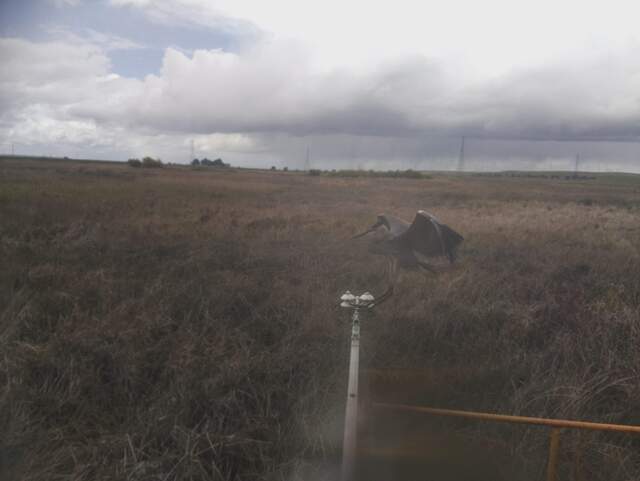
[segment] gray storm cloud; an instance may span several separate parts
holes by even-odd
[[[237,53],[214,50],[197,50],[190,54],[172,48],[166,49],[160,73],[140,79],[125,78],[112,74],[107,54],[94,45],[66,44],[62,42],[36,43],[18,39],[1,39],[0,50],[5,66],[0,74],[1,135],[4,139],[25,138],[37,134],[43,141],[77,143],[90,141],[99,146],[115,138],[120,149],[151,145],[153,136],[166,138],[166,146],[185,141],[185,136],[213,136],[220,142],[208,141],[212,150],[216,145],[248,152],[269,152],[284,159],[300,159],[304,144],[313,143],[315,154],[324,156],[330,162],[356,163],[363,158],[408,159],[409,166],[420,158],[455,155],[460,136],[476,139],[479,150],[492,146],[497,153],[505,150],[497,140],[540,141],[617,141],[634,142],[640,140],[640,47],[518,70],[499,77],[479,78],[422,56],[412,56],[359,72],[347,70],[318,71],[309,63],[308,53],[293,42],[271,42]],[[522,151],[544,163],[555,154],[535,154],[536,148],[521,143]],[[147,141],[133,139],[135,135],[146,136]],[[637,156],[624,149],[624,157]]]
[[[554,140],[640,140],[640,49],[613,56],[609,55],[517,71],[498,78],[476,80],[460,78],[440,65],[419,56],[392,64],[384,64],[371,71],[357,74],[347,71],[316,73],[309,66],[304,53],[290,44],[271,44],[240,54],[217,51],[197,50],[191,57],[171,48],[166,51],[160,76],[151,75],[142,80],[125,86],[124,79],[113,79],[114,85],[123,85],[116,99],[104,97],[76,105],[71,111],[78,116],[129,123],[165,131],[211,133],[236,133],[343,134],[377,136],[467,135],[483,138]]]

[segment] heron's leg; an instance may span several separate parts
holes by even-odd
[[[382,303],[391,297],[394,293],[394,290],[392,285],[389,289],[375,299],[374,305],[378,305]]]
[[[376,299],[376,303],[381,302],[389,297],[394,293],[396,270],[397,261],[391,257],[387,257],[387,275],[389,286],[385,292]]]
[[[391,261],[391,285],[394,287],[398,280],[398,271],[397,267],[398,265],[398,261],[396,258],[392,258]]]
[[[389,286],[389,290],[393,290],[394,287],[397,282],[397,260],[393,257],[388,257],[387,271],[387,275]]]
[[[389,289],[392,294],[398,281],[398,260],[394,257],[390,259],[390,273],[389,277],[390,287]]]
[[[447,251],[447,257],[449,261],[450,264],[453,264],[456,259],[456,256],[454,251]]]

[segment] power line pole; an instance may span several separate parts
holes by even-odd
[[[576,177],[577,179],[578,173],[578,169],[580,158],[579,153],[577,153],[575,159],[574,173],[574,177]]]
[[[191,149],[191,157],[190,161],[193,161],[191,160],[195,159],[194,146],[194,141],[192,138],[190,143]]]
[[[465,136],[462,136],[460,150],[457,169],[459,172],[463,172],[465,167],[464,163],[465,161],[464,157],[465,153]]]

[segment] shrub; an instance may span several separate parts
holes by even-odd
[[[200,161],[200,164],[204,166],[215,167],[222,167],[224,168],[229,167],[229,164],[224,163],[221,158],[216,159],[212,161],[207,158],[205,158]]]
[[[337,171],[333,170],[329,173],[330,176],[341,177],[374,177],[397,178],[424,179],[428,179],[433,178],[429,175],[421,172],[409,169],[404,171],[398,170],[381,171],[369,170],[368,171],[362,170],[341,170]]]
[[[142,162],[139,159],[135,158],[129,158],[127,162],[128,165],[135,168],[138,168],[142,166]]]
[[[155,159],[151,157],[148,156],[143,158],[142,163],[142,167],[149,168],[162,168],[163,164],[161,160],[159,159]]]
[[[199,166],[200,164],[200,163],[199,159],[196,158],[192,160],[191,163],[192,166]]]

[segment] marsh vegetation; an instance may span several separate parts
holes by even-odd
[[[362,364],[365,369],[420,370],[433,373],[427,382],[382,392],[384,399],[462,409],[640,425],[640,178],[608,176],[587,180],[433,175],[427,179],[316,176],[237,170],[194,171],[189,168],[132,169],[124,165],[2,159],[0,163],[0,446],[0,478],[38,480],[64,479],[197,480],[321,479],[340,457],[349,325],[336,300],[345,289],[381,291],[385,288],[384,260],[373,258],[349,237],[368,226],[379,211],[411,219],[419,207],[433,213],[465,236],[456,268],[433,277],[409,272],[399,281],[398,294],[363,325]],[[505,453],[520,479],[540,479],[546,459],[548,434],[545,429],[451,421],[446,428]],[[632,436],[588,433],[581,439],[586,479],[626,480],[640,477],[640,439]],[[570,473],[576,437],[566,434],[560,472]]]

